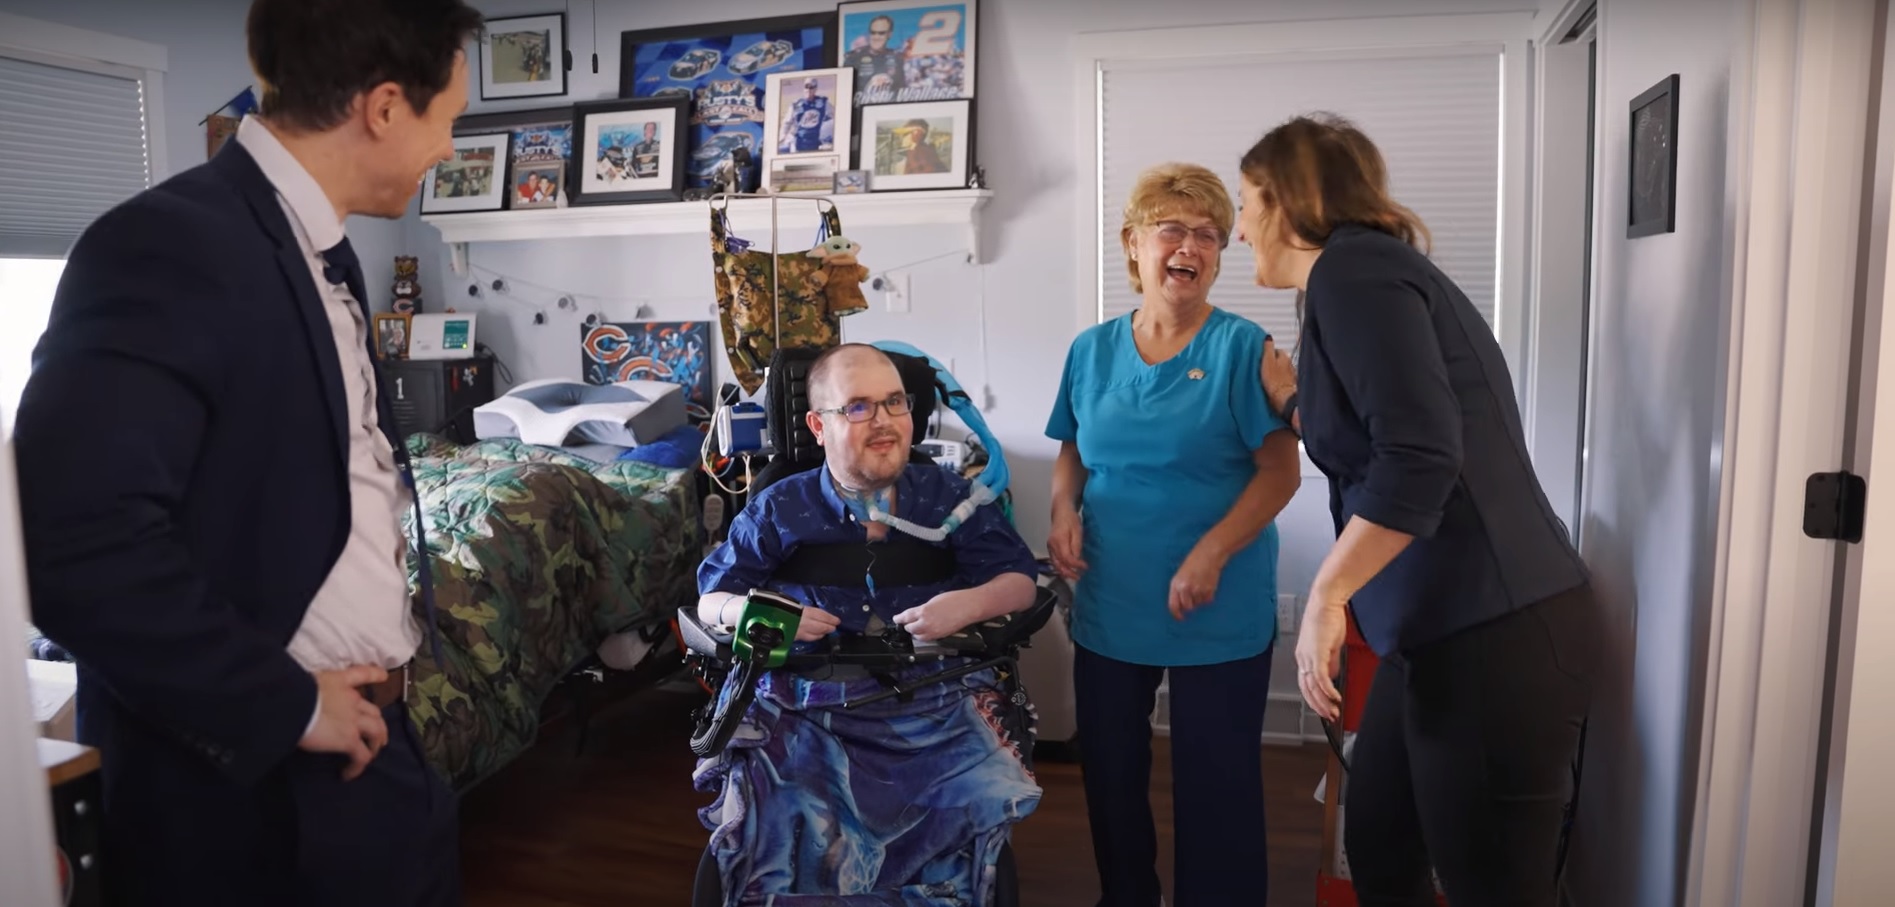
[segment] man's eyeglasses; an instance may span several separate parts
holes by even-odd
[[[820,414],[841,414],[849,423],[861,423],[870,420],[878,407],[885,409],[890,416],[902,416],[910,413],[913,403],[913,394],[902,393],[878,402],[860,400],[852,401],[840,407],[816,410]]]
[[[1163,221],[1152,225],[1156,235],[1163,241],[1169,244],[1182,244],[1187,236],[1192,237],[1200,247],[1223,249],[1226,244],[1226,235],[1215,227],[1205,226],[1194,230],[1174,221]]]

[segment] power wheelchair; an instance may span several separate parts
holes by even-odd
[[[819,672],[846,666],[876,679],[878,691],[839,704],[847,712],[890,699],[907,702],[921,689],[994,669],[1000,696],[1012,705],[1013,725],[1004,729],[1030,772],[1034,739],[1029,698],[1020,678],[1018,655],[1055,612],[1059,597],[1046,583],[1051,571],[1043,564],[1038,596],[1028,609],[966,628],[951,637],[921,643],[895,625],[863,633],[835,633],[816,643],[792,648],[803,604],[769,591],[753,589],[734,627],[712,627],[699,620],[695,604],[679,609],[678,625],[688,667],[712,695],[695,713],[690,746],[701,759],[724,752],[754,701],[759,680],[770,671]],[[918,585],[949,578],[956,569],[953,552],[891,532],[886,540],[871,544],[803,546],[779,570],[775,578],[822,585],[862,585],[871,561],[881,585]],[[807,429],[802,415],[809,410],[805,379],[808,367],[820,350],[780,350],[766,375],[767,426],[775,456],[752,483],[753,492],[788,475],[822,465],[822,452]],[[936,404],[965,403],[965,396],[939,366],[910,347],[884,346],[916,402],[911,412],[918,442]],[[1003,907],[1019,905],[1017,872],[1010,843],[1000,845],[989,903]],[[726,902],[714,851],[707,846],[698,866],[693,902],[696,907],[722,907]],[[989,470],[1005,461],[970,405],[961,417],[988,440]],[[911,452],[911,462],[934,464],[918,450]]]

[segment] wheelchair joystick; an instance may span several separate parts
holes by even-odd
[[[731,648],[738,667],[729,698],[713,708],[700,710],[696,727],[690,741],[692,752],[699,757],[708,757],[724,749],[755,696],[757,678],[764,671],[781,666],[786,660],[800,623],[802,608],[795,601],[764,590],[751,590],[739,617]]]

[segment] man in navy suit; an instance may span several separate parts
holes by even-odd
[[[466,106],[468,73],[463,48],[483,20],[459,0],[256,0],[246,21],[250,59],[262,89],[261,109],[213,159],[142,193],[96,220],[72,249],[18,414],[15,438],[34,621],[79,662],[79,735],[103,752],[103,870],[109,901],[121,904],[437,905],[459,903],[457,819],[452,793],[427,765],[404,706],[410,660],[435,631],[432,620],[414,618],[406,565],[417,544],[399,525],[403,509],[416,508],[411,477],[374,364],[367,292],[342,224],[348,215],[401,218],[426,171],[452,155],[451,125]],[[433,612],[425,558],[419,561],[424,618]]]

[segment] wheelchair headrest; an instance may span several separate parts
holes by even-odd
[[[777,348],[770,362],[765,384],[766,432],[778,458],[773,466],[782,465],[782,470],[771,470],[777,477],[823,463],[822,449],[807,425],[806,416],[810,409],[807,378],[810,365],[823,353],[825,348],[799,348]],[[926,428],[936,406],[939,390],[933,366],[927,360],[900,353],[886,353],[896,366],[906,391],[915,397],[911,415],[914,427],[913,439],[918,442],[926,436]]]

